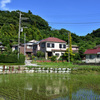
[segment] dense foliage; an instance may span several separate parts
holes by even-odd
[[[18,56],[17,55],[12,53],[13,54],[0,54],[0,63],[15,63],[24,64],[25,60],[25,56],[21,54],[20,53],[19,59],[18,61]]]
[[[29,10],[28,13],[22,12],[22,17],[26,17],[30,18],[27,20],[23,20],[21,24],[22,27],[26,26],[29,28],[24,29],[24,30],[21,34],[21,43],[25,42],[24,41],[24,33],[26,33],[26,41],[33,40],[31,39],[39,40],[49,37],[56,37],[60,39],[65,40],[67,43],[68,41],[68,33],[69,31],[65,29],[59,29],[61,30],[53,29],[49,26],[48,22],[44,20],[44,19],[37,15],[32,14],[31,10],[30,12]],[[13,44],[17,44],[18,38],[18,30],[19,16],[18,12],[20,11],[10,11],[12,12],[6,11],[0,11],[0,42],[4,42],[3,43],[6,47],[9,44],[11,47]],[[87,36],[79,36],[74,33],[71,33],[72,39],[72,44],[77,44],[79,47],[79,52],[82,59],[84,57],[83,53],[86,49],[90,49],[94,47],[99,44],[100,44],[100,29],[96,29],[98,30],[92,30],[94,31],[90,34],[85,35]]]
[[[57,60],[57,56],[51,56],[51,61],[53,61],[53,62]]]

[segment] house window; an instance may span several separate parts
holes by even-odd
[[[34,45],[33,48],[35,51],[37,47],[37,45]]]
[[[66,46],[67,45],[63,44],[63,48],[66,48]]]
[[[47,43],[47,47],[54,48],[54,43],[50,44],[52,43]]]
[[[54,42],[52,45],[52,48],[54,48]]]
[[[43,48],[45,48],[45,43],[42,43],[41,46]]]
[[[59,44],[59,48],[62,48],[62,44]]]
[[[63,54],[65,53],[61,53],[61,56],[65,55]]]
[[[99,55],[98,53],[97,58],[100,58],[100,54]]]
[[[56,53],[56,56],[59,56],[59,53]]]
[[[90,59],[94,59],[96,57],[94,55],[90,55],[89,57]]]
[[[29,45],[28,44],[27,49],[32,49],[32,47],[33,46]]]
[[[47,47],[50,47],[50,43],[47,43]]]

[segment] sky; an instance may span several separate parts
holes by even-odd
[[[10,10],[8,11],[19,10],[24,12],[28,12],[29,9],[34,15],[38,15],[47,21],[52,28],[53,29],[59,29],[64,28],[80,36],[85,36],[87,34],[92,32],[92,31],[97,29],[100,28],[100,0],[0,0],[0,10]]]

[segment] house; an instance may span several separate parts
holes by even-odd
[[[80,48],[76,45],[72,45],[72,49],[73,53],[78,53],[79,49]]]
[[[86,50],[84,54],[86,55],[86,63],[100,63],[100,46],[96,46],[94,49],[90,49]]]
[[[21,44],[20,47],[20,53],[21,53],[27,56],[28,57],[32,55],[33,53],[33,43],[28,42],[28,43]]]
[[[58,57],[56,58],[59,59],[61,55],[63,55],[68,47],[68,45],[66,45],[67,42],[63,40],[57,38],[51,37],[44,39],[33,44],[33,54],[36,55],[37,51],[41,51],[45,53],[45,57],[46,59],[51,56],[53,55]],[[78,52],[78,50],[79,50],[77,45],[72,45],[72,48],[73,52]]]
[[[29,56],[33,54],[36,56],[37,55],[37,51],[41,51],[45,53],[45,57],[47,60],[49,56],[50,58],[52,55],[57,56],[58,60],[62,54],[63,55],[68,47],[67,43],[66,45],[67,42],[63,40],[56,38],[52,37],[48,37],[48,38],[38,41],[34,40],[29,41],[28,43],[22,44],[20,46],[20,53],[25,54],[23,55]],[[72,45],[72,48],[73,52],[78,52],[78,46],[76,45]],[[12,50],[12,51],[17,50],[18,50],[18,45],[13,45]]]
[[[20,44],[20,53],[21,53],[27,56],[27,57],[32,55],[33,53],[33,43],[38,42],[36,40],[32,40],[28,42],[23,44]],[[17,50],[18,50],[18,45],[13,45],[12,47],[12,51]]]
[[[52,37],[50,37],[45,39],[44,39],[38,42],[33,44],[33,54],[36,55],[37,51],[41,51],[45,53],[45,57],[46,59],[51,56],[54,55],[58,56],[58,60],[60,56],[63,55],[66,50],[67,46],[66,45],[66,41],[64,41],[60,39]]]
[[[18,50],[18,44],[16,44],[12,46],[12,51]]]
[[[0,50],[2,53],[5,49],[5,48],[2,43],[1,41],[0,44]]]

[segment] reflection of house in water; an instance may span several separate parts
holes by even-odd
[[[61,82],[55,81],[53,81],[49,86],[48,84],[50,83],[45,82],[47,83],[43,85],[45,85],[45,90],[42,92],[44,92],[46,96],[50,96],[53,95],[51,96],[56,95],[57,95],[61,94],[59,95],[64,94],[68,92],[68,90],[67,86],[63,85],[61,81],[59,80]],[[37,93],[40,94],[41,92],[41,88],[38,84],[37,89]]]
[[[27,82],[27,83],[24,89],[27,90],[31,91],[32,89],[32,84],[31,84]]]
[[[31,81],[27,81],[26,85],[25,83],[25,88],[24,89],[29,91],[34,92],[39,95],[41,95],[41,93],[45,96],[49,97],[63,95],[68,94],[68,88],[65,83],[66,82],[61,81],[65,79],[58,79],[60,78],[56,79],[55,80],[52,76],[53,79],[52,80],[50,76],[48,81],[48,78],[47,81],[45,77],[45,80],[42,76],[42,79],[40,76],[40,79],[36,79],[38,80],[34,82],[34,80],[31,84]]]
[[[59,95],[60,93],[60,95],[68,92],[68,90],[67,86],[65,86],[61,84],[60,85],[57,81],[56,84],[58,85],[54,86],[53,83],[51,86],[47,86],[46,89],[46,96],[55,95]],[[54,82],[54,84],[55,84],[55,83]]]

